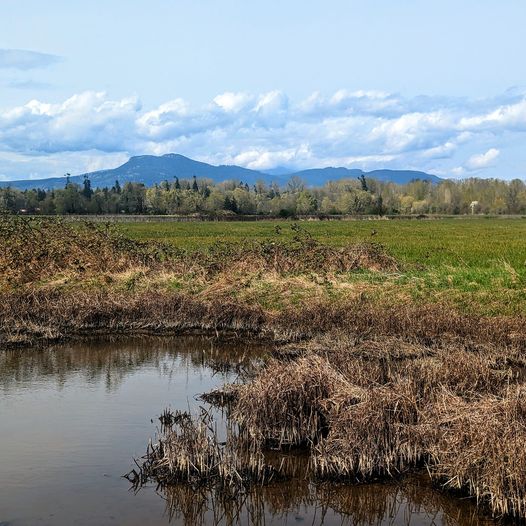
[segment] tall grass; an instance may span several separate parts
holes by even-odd
[[[425,467],[432,478],[445,487],[469,495],[496,516],[526,517],[526,360],[523,346],[508,347],[466,343],[425,345],[392,338],[362,339],[334,333],[330,339],[325,335],[302,344],[285,348],[244,384],[228,385],[224,399],[216,392],[207,400],[226,406],[230,424],[235,430],[235,440],[226,443],[238,450],[237,456],[224,460],[229,466],[223,479],[231,484],[230,473],[241,469],[238,461],[245,462],[247,470],[255,461],[258,466],[264,466],[264,451],[306,447],[310,457],[303,474],[324,480],[371,482],[378,479],[395,478]],[[195,456],[187,446],[180,445],[177,451],[187,459]],[[247,481],[263,483],[258,470],[251,470]],[[201,434],[195,431],[185,438],[198,446]],[[273,476],[287,476],[280,467]],[[175,465],[174,475],[185,470]],[[254,452],[254,457],[244,456],[240,453]],[[170,455],[163,450],[164,463]],[[163,438],[165,445],[172,438]]]

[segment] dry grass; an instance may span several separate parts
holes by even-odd
[[[157,253],[157,245],[140,243],[129,240],[120,235],[109,225],[96,225],[88,222],[77,225],[71,225],[60,220],[28,218],[0,215],[0,286],[17,286],[24,283],[36,282],[64,274],[85,276],[100,273],[120,272],[138,264],[152,264],[161,257]]]
[[[370,339],[340,331],[321,335],[312,340],[283,347],[243,384],[231,384],[202,398],[226,409],[230,431],[225,444],[219,442],[211,427],[205,420],[195,421],[186,416],[179,431],[170,430],[150,452],[142,474],[164,484],[180,483],[225,485],[248,498],[252,486],[285,477],[298,477],[297,464],[270,460],[267,451],[281,451],[299,447],[309,452],[301,469],[307,479],[369,482],[387,477],[397,477],[426,467],[431,477],[445,487],[472,496],[495,515],[526,518],[526,371],[524,346],[441,342],[431,345],[391,337]]]
[[[440,345],[430,346],[393,339],[358,340],[341,333],[339,340],[334,333],[331,340],[340,344],[329,350],[327,335],[299,346],[285,348],[281,358],[272,360],[255,378],[242,386],[229,388],[230,418],[239,426],[241,435],[256,446],[277,448],[306,445],[311,452],[312,468],[317,477],[334,480],[369,481],[381,477],[395,477],[427,465],[430,474],[445,486],[470,494],[495,514],[526,518],[526,414],[524,348],[487,345]]]
[[[34,218],[0,215],[0,286],[39,282],[58,275],[79,276],[85,277],[96,274],[109,275],[129,271],[141,265],[145,271],[187,273],[209,280],[223,273],[241,273],[255,270],[276,272],[281,274],[307,272],[346,272],[365,269],[390,271],[398,269],[397,261],[387,254],[381,245],[373,243],[359,243],[339,248],[320,243],[298,228],[298,234],[290,241],[259,241],[239,243],[217,243],[204,250],[185,251],[163,243],[133,241],[125,237],[111,225],[86,222],[74,224],[57,219]]]
[[[467,402],[459,396],[446,391],[426,414],[422,425],[430,439],[429,449],[430,459],[430,472],[434,478],[444,482],[446,487],[465,491],[476,497],[477,501],[488,505],[495,514],[526,518],[526,390],[523,384],[520,388],[512,389],[500,397],[487,396],[474,403]]]
[[[330,397],[337,391],[347,384],[344,378],[326,364],[324,359],[314,356],[303,358],[286,366],[279,362],[273,361],[266,367],[265,372],[254,379],[250,384],[239,386],[232,417],[240,427],[242,433],[247,434],[250,440],[276,448],[287,446],[300,446],[315,442],[326,432],[327,424],[320,403]]]
[[[244,477],[258,479],[269,474],[260,454],[261,447],[310,446],[315,473],[321,477],[367,480],[378,476],[395,475],[427,463],[432,476],[477,497],[495,513],[525,517],[526,430],[524,392],[526,352],[526,325],[524,316],[505,317],[468,315],[445,304],[431,305],[409,301],[395,304],[362,295],[337,296],[332,285],[336,275],[360,270],[394,272],[400,267],[378,244],[360,244],[337,248],[318,243],[301,231],[289,242],[260,242],[213,246],[205,251],[191,252],[163,245],[132,242],[103,226],[64,224],[58,221],[0,218],[0,345],[64,338],[78,333],[206,330],[243,332],[276,342],[294,344],[279,360],[272,361],[250,382],[218,398],[231,405],[231,418],[241,429],[238,438],[245,443],[256,464],[236,447],[221,448],[204,422],[181,417],[150,454],[146,472],[164,482],[212,480],[227,484]],[[254,301],[251,281],[266,273],[280,285],[274,287],[286,300],[279,308]],[[295,297],[287,288],[293,282],[307,294]]]
[[[409,300],[403,303],[371,297],[357,286],[348,291],[337,285],[353,272],[363,270],[387,273],[397,270],[399,265],[381,246],[367,243],[334,247],[317,242],[299,228],[291,240],[215,245],[200,251],[188,251],[161,244],[130,241],[109,227],[87,223],[75,224],[52,220],[3,216],[0,220],[0,344],[29,343],[39,339],[55,340],[88,331],[145,331],[224,330],[245,331],[259,337],[284,342],[315,338],[337,330],[349,337],[394,337],[420,343],[468,341],[526,347],[526,327],[524,317],[485,316],[467,315],[446,305],[430,305]]]
[[[393,337],[409,343],[430,345],[436,343],[482,345],[497,345],[519,349],[526,349],[526,324],[524,318],[514,317],[490,318],[460,315],[443,306],[400,305],[391,307],[378,305],[368,300],[357,302],[314,300],[300,307],[288,307],[278,312],[270,312],[255,304],[224,297],[205,298],[185,292],[152,290],[138,291],[113,290],[102,287],[83,289],[63,287],[59,288],[20,288],[0,292],[0,344],[31,343],[40,339],[55,340],[89,332],[169,332],[193,330],[245,332],[257,337],[283,343],[322,337],[326,334],[339,334],[338,338],[363,339]]]
[[[279,477],[278,471],[272,466],[266,463],[263,453],[256,443],[246,441],[229,426],[226,431],[227,437],[225,442],[220,441],[213,415],[202,408],[199,415],[191,415],[186,412],[165,410],[161,417],[161,432],[158,442],[150,445],[141,463],[137,463],[138,471],[134,470],[125,475],[136,488],[152,479],[162,486],[184,483],[196,488],[205,486],[233,494],[245,491],[251,484],[268,484]]]

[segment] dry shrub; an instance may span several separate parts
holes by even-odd
[[[443,393],[441,399],[426,412],[423,424],[429,443],[428,447],[431,458],[430,469],[432,476],[445,482],[446,487],[466,491],[488,506],[496,514],[526,518],[526,392],[523,387],[509,392],[505,398],[483,397],[475,403],[470,403],[448,392]]]
[[[0,219],[0,276],[3,283],[16,284],[38,281],[63,273],[75,273],[79,274],[119,272],[141,264],[153,264],[154,261],[162,259],[161,247],[154,244],[141,244],[125,238],[109,225],[103,225],[87,222],[72,224],[59,219],[39,218],[28,218],[2,215]]]
[[[178,249],[168,244],[149,242],[137,242],[122,236],[113,225],[87,222],[69,223],[60,219],[36,218],[2,215],[0,219],[0,274],[5,285],[35,282],[66,273],[83,275],[97,273],[111,274],[125,271],[141,265],[147,270],[170,270],[178,274],[191,274],[203,280],[213,280],[221,273],[264,271],[273,271],[280,274],[312,272],[321,274],[329,272],[344,272],[362,269],[381,270],[397,270],[398,264],[381,245],[372,243],[364,243],[337,248],[320,243],[307,236],[298,235],[291,241],[271,241],[236,243],[218,243],[205,250],[191,251]]]
[[[325,402],[328,411],[329,433],[314,449],[314,460],[317,474],[322,477],[352,479],[370,479],[376,476],[392,476],[416,466],[424,457],[425,449],[414,433],[415,427],[419,420],[419,401],[410,382],[406,381],[393,386],[384,386],[361,391],[361,398],[356,398],[356,389],[352,389],[349,393],[343,392]]]
[[[253,441],[275,447],[304,445],[310,442],[316,442],[327,429],[327,424],[321,403],[347,384],[344,378],[331,367],[326,360],[315,356],[302,358],[286,365],[276,361],[271,362],[251,383],[239,387],[237,398],[231,417],[237,422],[243,432]]]

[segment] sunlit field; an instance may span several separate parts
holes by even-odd
[[[429,267],[439,267],[444,265],[461,266],[474,268],[491,267],[496,263],[505,261],[519,271],[526,266],[526,219],[473,218],[465,219],[417,220],[321,221],[302,221],[297,223],[319,241],[338,246],[363,241],[372,241],[385,245],[393,256],[408,263],[419,263]],[[153,240],[172,243],[177,246],[187,248],[205,247],[218,242],[235,242],[250,240],[286,239],[294,237],[294,231],[290,229],[291,221],[255,221],[251,222],[147,222],[119,224],[119,228],[129,237],[140,240]]]

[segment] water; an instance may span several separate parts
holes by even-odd
[[[468,525],[492,523],[479,515],[471,503],[450,498],[432,489],[423,477],[414,477],[399,483],[363,485],[359,486],[313,484],[301,476],[302,458],[288,460],[297,464],[298,477],[284,483],[253,490],[243,502],[226,501],[222,496],[191,491],[183,485],[161,493],[149,486],[135,494],[121,475],[133,468],[133,460],[144,453],[148,438],[155,436],[158,416],[165,407],[185,409],[198,407],[197,395],[235,379],[239,369],[248,366],[261,355],[262,349],[238,342],[218,342],[202,337],[160,339],[144,338],[93,341],[32,350],[0,351],[0,525],[71,525],[244,524],[325,524]]]

